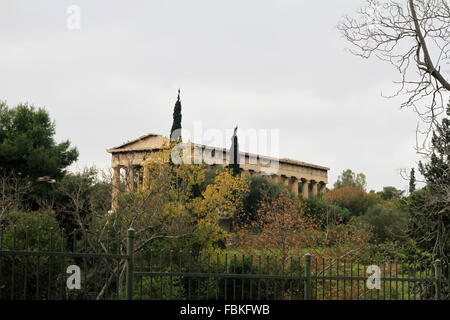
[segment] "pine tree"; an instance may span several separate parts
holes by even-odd
[[[410,193],[414,192],[416,188],[416,185],[415,172],[413,167],[411,170],[410,176],[409,189],[409,193]]]
[[[240,167],[239,145],[238,143],[237,130],[237,125],[234,130],[234,132],[232,138],[231,137],[232,142],[230,150],[230,161],[229,166],[232,172],[233,176],[235,176],[239,175],[241,170]]]
[[[173,121],[170,136],[171,141],[177,141],[182,139],[181,134],[181,128],[182,128],[181,124],[182,118],[181,109],[180,90],[178,90],[178,97],[174,107],[173,116]]]
[[[435,129],[433,133],[431,155],[427,163],[419,162],[419,170],[425,179],[426,185],[423,189],[419,190],[411,195],[410,200],[411,218],[410,216],[411,229],[411,235],[423,249],[431,251],[433,259],[439,258],[445,264],[449,262],[450,242],[450,143],[450,102],[446,110],[447,115]],[[444,274],[448,275],[448,270],[444,270]]]

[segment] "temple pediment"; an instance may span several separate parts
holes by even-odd
[[[161,135],[157,134],[150,133],[150,134],[145,135],[122,144],[116,147],[111,148],[107,150],[110,153],[130,152],[137,151],[148,151],[158,149],[169,146],[169,139]]]

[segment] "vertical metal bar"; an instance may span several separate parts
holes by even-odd
[[[289,281],[290,287],[289,286],[290,294],[290,300],[293,300],[293,288],[292,284],[294,282],[291,280]],[[290,263],[291,269],[290,275],[296,275],[294,274],[293,265],[293,258],[291,255],[290,259]]]
[[[188,276],[188,298],[190,301],[191,297],[191,276]],[[192,251],[189,251],[189,261],[188,272],[191,273],[192,261]]]
[[[160,298],[162,301],[163,297],[163,277],[162,272],[163,268],[162,263],[162,252],[160,249],[159,260],[159,271],[161,272],[160,275],[159,279],[160,281]]]
[[[241,281],[241,300],[244,300],[244,278],[242,278]],[[244,255],[243,253],[241,258],[242,270],[242,274],[244,274]]]
[[[306,279],[305,281],[304,296],[304,300],[311,300],[311,276],[310,271],[311,257],[312,256],[308,253],[304,255],[305,269],[305,275]]]
[[[416,291],[417,281],[415,280],[413,280],[413,300],[416,300]],[[414,261],[413,264],[413,279],[416,279],[417,278],[416,275],[417,261]]]
[[[150,253],[149,270],[151,272],[152,272],[153,264],[153,251],[151,248]],[[149,298],[152,299],[152,295],[151,295],[153,291],[153,276],[150,276],[150,287]]]
[[[220,291],[219,284],[218,276],[219,272],[219,260],[220,256],[218,251],[216,254],[216,272],[215,276],[216,282],[216,300],[219,300],[219,293],[220,295],[219,289]]]
[[[405,286],[405,279],[404,281],[405,276],[404,271],[405,273],[404,262],[402,262],[401,268],[402,278],[401,276],[402,281],[401,279],[402,290],[401,288],[402,292],[402,300],[405,300],[405,294],[404,290]]]
[[[389,261],[389,279],[390,277],[389,282],[389,300],[393,300],[391,299],[392,295],[392,263],[390,259]]]
[[[47,295],[47,299],[50,300],[51,285],[52,273],[52,266],[53,258],[51,255],[49,258],[49,273],[48,282]],[[53,251],[53,232],[54,230],[52,226],[50,229],[50,240],[49,251]]]
[[[386,268],[386,264],[387,263],[383,262],[383,273],[382,278],[383,278],[385,279],[381,282],[383,286],[383,300],[386,300],[386,281],[385,277],[386,273],[385,266]]]
[[[350,274],[351,272],[350,276],[351,280],[350,278],[350,287],[351,285],[350,292],[350,299],[353,300],[353,260],[352,258],[350,265]]]
[[[265,279],[265,298],[268,299],[269,299],[269,283],[270,283],[268,279],[266,277]],[[266,257],[266,272],[268,276],[270,273],[270,258],[267,254]]]
[[[357,265],[357,278],[358,276],[357,283],[357,300],[360,300],[360,279],[359,281],[360,273],[360,264],[358,260]]]
[[[343,264],[343,278],[344,276],[343,283],[343,300],[346,300],[346,278],[345,280],[346,274],[346,262],[344,259]]]
[[[322,300],[325,300],[325,288],[326,282],[325,278],[322,278]],[[325,258],[322,257],[322,275],[325,276]]]
[[[315,293],[314,298],[315,299],[317,300],[318,296],[318,281],[317,277],[318,273],[318,257],[315,257],[315,272],[314,289]]]
[[[233,300],[236,300],[236,278],[233,278]],[[234,262],[233,273],[236,274],[236,254],[234,254],[234,260],[233,258]]]
[[[397,300],[399,298],[398,285],[398,261],[395,260],[394,265],[395,263],[395,277],[396,279],[395,284],[395,288]]]
[[[442,260],[439,259],[435,260],[435,282],[436,296],[436,300],[441,300],[441,261]]]
[[[139,276],[140,290],[139,296],[140,300],[142,300],[143,290],[143,276]],[[144,267],[143,266],[144,255],[141,255],[140,258],[140,266],[139,271],[143,272]]]
[[[61,270],[61,275],[59,283],[59,294],[61,299],[64,299],[63,288],[63,279],[64,269]],[[64,250],[64,228],[62,228],[60,233],[61,239],[60,252],[63,252]],[[39,260],[38,262],[38,267],[39,265]]]
[[[210,284],[210,278],[208,275],[207,282],[207,295],[206,299],[209,300]],[[210,254],[208,251],[207,260],[207,273],[210,274]]]
[[[87,299],[88,299],[89,287],[88,288],[87,275],[88,268],[87,265],[87,257],[83,258],[84,279],[84,284],[85,282],[84,289],[84,294]],[[84,252],[87,253],[88,251],[88,247],[87,232],[84,232]],[[117,281],[117,288],[119,288],[119,278]],[[119,270],[119,266],[118,264],[118,268]],[[119,295],[118,293],[117,296]]]
[[[250,278],[249,283],[249,287],[250,293],[249,291],[250,299],[251,300],[253,299],[252,294],[252,284],[254,284]],[[250,274],[253,274],[253,256],[251,253],[250,258]]]
[[[173,299],[172,298],[172,294],[173,278],[173,266],[172,262],[173,258],[173,250],[170,250],[170,260],[169,265],[170,275],[169,279],[170,283],[169,290],[169,300]]]
[[[197,300],[200,300],[200,278],[197,278]],[[202,258],[202,252],[199,253],[198,266],[198,272],[201,272]]]
[[[336,282],[336,299],[338,300],[340,299],[339,290],[339,266],[340,262],[338,258],[337,260],[336,269],[336,277],[337,275]]]
[[[28,263],[28,256],[26,256],[25,259],[25,263],[24,282],[24,300],[28,299],[27,298],[27,289]],[[29,241],[28,236],[29,232],[29,228],[30,227],[26,226],[25,235],[25,249],[28,253],[29,249]]]
[[[258,300],[261,300],[261,278],[259,278],[258,281]],[[261,269],[261,255],[259,255],[258,258],[258,273],[261,274],[262,274]]]
[[[282,259],[281,262],[281,273],[283,277],[284,277],[284,271],[285,257],[283,256],[280,258]],[[281,284],[281,296],[283,297],[284,292],[285,288],[285,283],[284,278],[283,279],[282,277]]]
[[[14,298],[14,287],[15,283],[14,279],[15,269],[15,256],[12,256],[12,263],[11,278],[11,282],[10,299],[13,300]],[[14,226],[13,231],[13,250],[17,249],[16,248],[16,226]]]
[[[330,266],[329,271],[329,275],[330,277],[329,282],[329,286],[330,300],[332,300],[333,299],[332,294],[332,282],[331,278],[332,274],[332,260],[330,257],[329,262]]]
[[[134,262],[134,245],[135,231],[133,228],[129,228],[127,232],[127,253],[128,259],[127,257],[126,274],[126,299],[128,300],[132,300],[133,298],[133,284]]]
[[[98,295],[100,287],[99,284],[99,262],[94,262],[95,264],[94,283],[94,291],[96,295]],[[97,235],[95,243],[96,243],[95,248],[95,253],[99,253],[100,251],[100,231],[98,228],[96,231],[96,235]],[[95,258],[93,258],[92,261],[95,261]]]
[[[228,253],[225,253],[225,266],[224,273],[226,274],[228,271]],[[224,299],[227,300],[227,277],[225,277],[224,295]]]
[[[277,297],[277,280],[275,279],[273,280],[274,284],[274,298],[276,301]],[[274,258],[275,266],[275,275],[279,274],[278,273],[278,266],[277,264],[278,258],[276,254]]]
[[[39,289],[40,263],[40,257],[38,254],[37,261],[37,265],[36,284],[36,299],[39,300]],[[38,241],[37,239],[38,245],[38,252],[42,251],[41,250],[41,229],[42,231],[41,227],[38,227]]]
[[[367,297],[367,293],[365,292],[367,292],[366,288],[367,286],[364,280],[363,281],[363,289],[364,299],[365,301]],[[365,265],[363,263],[363,271],[362,269],[364,277],[365,279],[366,274],[367,276],[366,271],[367,269]]]
[[[179,272],[184,272],[183,264],[182,259],[183,261],[183,253],[182,249],[180,249],[179,254],[179,263],[178,268]],[[180,275],[180,280],[178,281],[181,281],[181,277]]]
[[[0,226],[0,254],[3,250],[3,246],[4,232],[4,228]],[[2,273],[2,260],[0,256],[0,276]],[[2,287],[4,286],[0,286],[0,297],[2,297]]]
[[[411,300],[411,295],[410,290],[411,292],[410,288],[411,280],[410,281],[411,277],[411,267],[408,263],[408,300]]]

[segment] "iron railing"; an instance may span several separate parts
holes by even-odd
[[[0,299],[121,299],[258,300],[389,300],[395,299],[406,300],[449,299],[450,279],[448,275],[449,266],[438,261],[432,263],[408,263],[392,261],[349,261],[308,255],[283,257],[275,255],[231,254],[227,252],[205,252],[195,253],[188,251],[169,252],[146,250],[134,254],[134,230],[129,229],[126,237],[119,236],[117,240],[96,241],[88,240],[86,236],[71,233],[69,242],[63,229],[59,235],[51,230],[46,232],[38,231],[34,240],[27,231],[19,235],[14,229],[5,239],[4,232],[0,231]],[[81,271],[81,289],[69,290],[65,282],[69,276],[66,271],[69,265],[78,265]],[[369,266],[374,266],[371,272],[367,272]]]

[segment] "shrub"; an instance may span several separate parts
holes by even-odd
[[[360,220],[373,226],[374,235],[377,242],[404,240],[407,236],[406,232],[408,220],[408,213],[399,209],[385,207],[380,204],[376,204],[368,209],[366,213],[360,217]]]

